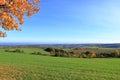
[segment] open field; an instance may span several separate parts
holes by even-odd
[[[119,73],[120,75],[120,59],[118,58],[70,58],[56,57],[44,56],[38,55],[22,54],[9,52],[5,52],[4,49],[1,48],[0,51],[0,80],[119,80],[120,78]],[[31,53],[38,50],[39,51],[43,53],[45,52],[43,50],[36,48],[23,48],[26,54],[27,53]]]

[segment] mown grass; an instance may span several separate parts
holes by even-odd
[[[0,49],[0,66],[8,66],[13,67],[10,69],[18,70],[16,71],[21,72],[20,78],[16,77],[17,78],[16,80],[51,80],[119,80],[120,78],[119,73],[120,75],[120,59],[118,58],[84,58],[64,58],[58,57],[42,56],[26,54],[19,54],[4,52],[4,49]],[[25,50],[29,52],[28,53],[33,51],[34,49],[35,48],[30,49],[26,48]],[[3,67],[2,69],[4,69]],[[3,73],[4,75],[4,72]]]

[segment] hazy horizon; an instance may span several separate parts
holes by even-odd
[[[44,44],[49,44],[47,45],[52,44],[120,44],[120,43],[74,43],[70,42],[72,43],[68,42],[70,43],[65,42],[67,43],[63,42],[65,43],[57,42],[59,43],[55,42],[0,42],[0,46],[2,44],[7,44],[5,45],[10,44],[37,44],[35,45]]]

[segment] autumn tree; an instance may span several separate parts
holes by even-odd
[[[21,31],[21,28],[20,30],[19,25],[22,25],[24,22],[24,16],[28,16],[29,17],[31,16],[40,10],[39,7],[40,0],[0,0],[0,25],[1,29],[8,30],[15,30],[13,29]],[[5,37],[6,35],[7,34],[1,31],[0,32],[0,37]]]
[[[111,52],[112,57],[120,57],[120,54],[119,50],[116,49],[112,54]]]

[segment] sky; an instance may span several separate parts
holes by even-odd
[[[119,37],[120,31],[120,0],[41,0],[40,6],[41,10],[30,18],[25,17],[25,23],[19,27],[23,30],[21,32],[17,31],[7,31],[7,37],[3,38],[0,38],[0,42],[25,42],[44,43],[120,43],[120,35]]]

